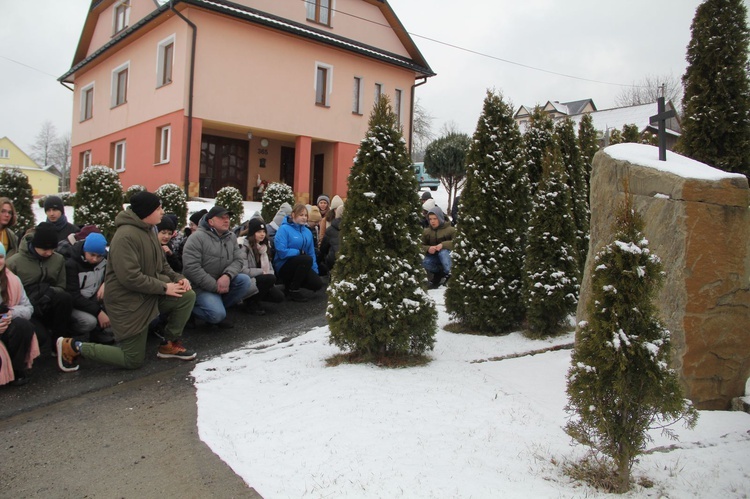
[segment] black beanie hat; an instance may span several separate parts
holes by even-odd
[[[176,226],[171,218],[167,215],[165,215],[160,222],[156,225],[157,231],[167,230],[174,231],[176,228]]]
[[[64,206],[63,202],[61,198],[57,196],[46,196],[43,207],[45,212],[48,210],[53,209],[61,211],[64,211]]]
[[[266,230],[264,222],[258,218],[253,218],[249,220],[247,227],[248,231],[248,236],[254,234],[260,230]]]
[[[197,225],[198,225],[202,217],[208,213],[208,210],[204,209],[202,209],[192,214],[189,218],[190,221]]]
[[[32,245],[38,249],[56,249],[58,241],[57,232],[53,224],[46,222],[41,222],[35,229],[32,239]]]
[[[146,191],[141,191],[132,195],[130,200],[131,204],[130,206],[132,210],[140,219],[144,219],[150,215],[160,206],[161,202],[157,195]]]

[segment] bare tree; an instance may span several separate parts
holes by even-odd
[[[649,75],[637,82],[633,82],[632,86],[623,88],[615,98],[615,102],[617,106],[628,106],[644,104],[656,102],[658,98],[662,96],[662,90],[661,86],[664,85],[664,96],[667,101],[671,101],[678,110],[682,100],[683,88],[680,79],[670,75]]]
[[[71,163],[71,136],[69,132],[62,135],[53,145],[52,158],[53,163],[58,167],[61,173],[61,191],[66,192],[70,191],[70,180],[69,175]]]
[[[47,120],[42,123],[40,130],[37,135],[34,143],[30,147],[32,159],[42,166],[48,166],[52,160],[54,145],[57,140],[56,131],[55,127],[51,121]]]
[[[414,111],[412,129],[412,160],[419,161],[423,156],[427,146],[434,138],[434,134],[432,131],[432,122],[434,117],[429,114],[421,104],[419,99],[416,99],[414,106]]]
[[[443,124],[440,132],[441,136],[447,136],[453,134],[453,135],[462,133],[458,125],[455,121],[451,120],[444,123]]]

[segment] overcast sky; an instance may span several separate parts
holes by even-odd
[[[455,123],[460,131],[473,134],[487,88],[494,88],[502,92],[514,105],[544,103],[548,100],[568,101],[592,98],[599,109],[613,107],[621,86],[587,81],[591,80],[627,85],[646,76],[671,74],[679,79],[685,70],[685,50],[690,37],[690,24],[700,0],[630,0],[626,1],[576,0],[475,0],[459,3],[454,0],[388,0],[437,75],[419,88],[417,94],[423,107],[434,117],[433,130],[438,133],[444,123]],[[72,92],[57,82],[57,78],[70,68],[90,0],[0,0],[0,137],[6,136],[28,152],[44,120],[51,120],[59,134],[70,131],[72,119]],[[567,78],[518,66],[498,59],[574,76],[581,79]],[[445,45],[449,44],[491,56],[486,57]]]

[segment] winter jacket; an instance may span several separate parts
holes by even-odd
[[[157,238],[155,228],[141,219],[129,208],[117,214],[115,219],[116,231],[111,243],[109,256],[106,268],[104,302],[115,338],[118,341],[140,334],[158,314],[158,304],[160,296],[166,295],[167,283],[177,282],[184,277],[174,272],[169,266]]]
[[[440,208],[436,206],[428,210],[428,217],[430,213],[436,215],[440,224],[436,230],[429,225],[424,229],[422,239],[422,249],[423,253],[427,253],[430,246],[434,246],[441,243],[444,249],[453,251],[453,237],[455,233],[455,228],[451,225],[450,221],[445,220],[445,216]]]
[[[287,216],[284,222],[277,232],[275,237],[274,244],[275,252],[273,264],[275,270],[277,274],[286,262],[290,259],[303,253],[311,256],[313,260],[312,267],[316,274],[319,273],[317,264],[312,232],[306,225],[300,225],[293,222],[291,216]]]
[[[335,218],[326,229],[325,235],[322,240],[320,252],[322,259],[330,271],[333,268],[340,245],[340,230],[341,218]]]
[[[64,292],[66,285],[65,262],[64,257],[56,253],[45,259],[39,256],[31,243],[33,236],[33,231],[22,239],[17,253],[7,260],[7,267],[19,277],[32,304],[37,306],[48,291],[59,292]]]
[[[255,255],[247,239],[243,237],[240,246],[242,252],[243,262],[243,267],[242,272],[252,277],[255,277],[264,273],[260,265],[260,262],[256,261]],[[266,255],[271,262],[273,259],[273,249],[270,243],[264,246],[267,246]],[[272,265],[270,271],[273,272],[273,268]]]
[[[6,272],[8,290],[10,295],[9,298],[9,302],[5,304],[12,313],[14,319],[19,318],[29,320],[31,319],[34,311],[34,308],[27,295],[19,278],[7,268],[0,270],[0,272]],[[18,296],[14,296],[12,289],[20,289],[20,293],[17,293]],[[0,297],[0,304],[3,303]]]
[[[242,270],[243,266],[242,253],[238,244],[236,236],[231,230],[219,235],[203,218],[200,222],[198,230],[188,238],[183,249],[183,272],[190,281],[196,293],[205,292],[216,293],[218,289],[217,280],[225,273],[233,280]]]
[[[77,226],[68,222],[67,217],[63,214],[64,215],[55,222],[51,222],[47,221],[52,224],[57,232],[57,238],[58,242],[62,241],[67,239],[70,234],[74,234],[80,231],[80,228]]]
[[[104,281],[107,258],[94,265],[88,263],[84,258],[83,246],[86,241],[79,241],[70,247],[70,256],[66,261],[66,291],[73,297],[73,308],[87,313],[96,317],[101,312],[102,307],[96,295],[101,285]]]
[[[0,232],[5,231],[7,239],[8,244],[6,246],[6,259],[11,257],[17,252],[19,248],[19,244],[18,237],[8,226],[4,229],[0,229]]]

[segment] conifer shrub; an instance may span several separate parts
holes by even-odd
[[[74,221],[78,226],[93,224],[97,226],[109,241],[114,234],[115,230],[115,217],[123,208],[123,195],[122,186],[118,174],[112,169],[103,165],[94,165],[85,169],[78,177],[76,182],[77,190],[75,201]]]
[[[145,186],[137,184],[133,184],[124,191],[123,196],[123,204],[130,204],[130,199],[135,193],[148,191]]]
[[[677,375],[668,365],[670,357],[670,336],[658,317],[655,302],[663,277],[659,258],[651,252],[642,231],[644,221],[632,208],[632,201],[628,198],[617,216],[613,240],[595,255],[590,301],[586,305],[589,320],[579,322],[576,343],[567,377],[568,412],[570,419],[564,430],[573,438],[612,459],[617,480],[616,491],[622,493],[629,489],[632,464],[651,439],[648,429],[661,428],[668,436],[675,437],[668,427],[682,419],[686,427],[693,427],[697,420],[697,413],[688,400],[684,399]]]
[[[188,212],[187,197],[182,189],[177,185],[173,183],[169,183],[161,186],[154,192],[161,199],[162,207],[166,213],[174,213],[178,218],[178,230],[187,225],[187,214]]]
[[[585,176],[586,172],[572,120],[565,118],[555,123],[555,132],[558,138],[562,160],[566,175],[566,182],[568,186],[571,198],[571,209],[575,231],[575,252],[578,271],[578,281],[581,278],[588,252],[589,240],[589,205],[587,197],[588,193]]]
[[[566,183],[559,146],[553,144],[545,159],[542,178],[533,201],[529,226],[524,272],[525,276],[524,290],[527,312],[528,336],[538,338],[559,334],[568,330],[568,316],[575,311],[579,289],[578,268],[575,247],[575,226],[571,212],[570,189]]]
[[[278,211],[282,204],[287,203],[291,206],[295,206],[295,198],[293,190],[288,184],[274,182],[269,184],[263,193],[261,215],[264,221],[271,222]]]
[[[397,119],[386,96],[382,96],[372,112],[366,137],[362,140],[349,176],[346,214],[341,223],[341,245],[328,290],[327,316],[331,343],[363,360],[376,362],[401,356],[419,356],[433,348],[436,329],[436,311],[434,303],[420,286],[425,276],[421,263],[421,257],[418,185]]]
[[[240,224],[244,215],[244,207],[243,198],[241,192],[235,187],[228,186],[220,189],[217,193],[215,200],[215,205],[221,206],[233,213],[230,220],[231,226],[234,227]]]
[[[522,277],[525,235],[530,201],[529,184],[523,152],[523,142],[510,105],[504,101],[501,95],[488,91],[468,153],[466,182],[460,198],[462,223],[458,224],[452,252],[452,276],[448,283],[445,296],[447,309],[461,326],[458,330],[466,330],[488,334],[502,334],[510,332],[521,323],[524,313],[522,290]]]
[[[543,165],[547,152],[555,139],[554,135],[554,123],[549,114],[545,112],[541,106],[536,106],[532,112],[527,130],[523,137],[527,162],[527,169],[532,196],[536,193],[537,187],[541,180],[543,173]]]
[[[17,221],[12,230],[22,236],[29,229],[36,225],[35,216],[32,209],[33,197],[33,191],[28,179],[27,175],[17,168],[2,168],[0,171],[0,196],[8,198],[12,200],[17,214]]]
[[[587,204],[589,209],[590,178],[592,165],[594,156],[599,149],[599,142],[597,132],[593,125],[593,119],[590,114],[585,114],[581,119],[578,130],[578,143],[580,152],[584,166],[584,175],[586,187],[585,197]]]

